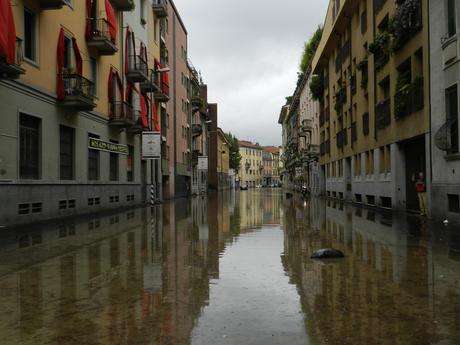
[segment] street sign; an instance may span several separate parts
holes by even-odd
[[[161,159],[161,132],[142,132],[142,159]]]
[[[198,162],[197,169],[200,170],[208,170],[208,156],[198,156]]]

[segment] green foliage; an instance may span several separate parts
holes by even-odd
[[[290,105],[292,102],[293,96],[288,96],[284,98],[286,99],[286,105]]]
[[[323,77],[318,75],[314,75],[309,85],[313,100],[320,100],[323,98],[324,94],[324,81]]]
[[[225,133],[225,136],[230,145],[229,150],[229,156],[230,154],[229,162],[230,168],[236,170],[234,171],[238,171],[240,167],[242,157],[241,156],[239,150],[239,146],[238,139],[233,135],[229,132],[230,133]]]
[[[375,67],[377,71],[381,70],[389,60],[390,55],[392,52],[392,45],[391,43],[392,39],[390,34],[388,31],[384,31],[377,34],[374,41],[369,46],[369,52],[374,55]]]
[[[309,40],[305,43],[304,48],[301,59],[300,66],[300,70],[305,73],[312,60],[321,39],[323,30],[322,26],[318,26],[317,30],[314,33]]]

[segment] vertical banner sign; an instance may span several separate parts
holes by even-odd
[[[161,132],[142,132],[142,159],[161,159]]]
[[[198,162],[197,169],[200,170],[208,170],[208,156],[198,156]]]

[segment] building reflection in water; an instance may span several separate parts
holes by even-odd
[[[304,205],[299,200],[287,199],[284,205],[283,227],[285,232],[285,251],[283,262],[293,281],[297,285],[306,319],[307,332],[315,335],[318,344],[399,344],[403,345],[460,344],[460,286],[459,237],[445,229],[429,228],[426,222],[417,217],[402,215],[380,215],[371,210],[356,208],[329,201],[325,206],[317,200],[313,200]],[[313,251],[326,247],[332,247],[342,250],[346,256],[344,260],[320,262],[309,259]]]
[[[459,273],[460,237],[448,228],[432,229],[415,217],[383,216],[372,211],[313,199],[305,204],[295,198],[286,199],[280,190],[269,190],[223,193],[172,202],[153,208],[131,210],[90,219],[3,231],[0,235],[0,303],[2,310],[0,317],[0,344],[190,344],[192,333],[204,309],[210,302],[210,284],[219,277],[219,264],[227,247],[240,240],[240,235],[283,223],[285,251],[281,259],[285,270],[297,288],[305,318],[306,332],[317,340],[311,344],[460,344],[460,284]],[[315,249],[332,246],[344,251],[347,259],[331,264],[324,264],[308,259]]]

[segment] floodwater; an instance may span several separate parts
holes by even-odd
[[[460,345],[460,227],[431,224],[416,216],[384,214],[318,199],[303,202],[296,197],[287,198],[281,189],[263,189],[219,194],[172,202],[153,208],[138,209],[17,229],[3,230],[0,235],[0,344],[120,344],[199,345],[203,344],[248,345],[284,344],[333,345]],[[309,259],[312,251],[325,247],[334,247],[344,251],[346,258],[330,261],[316,261]]]

